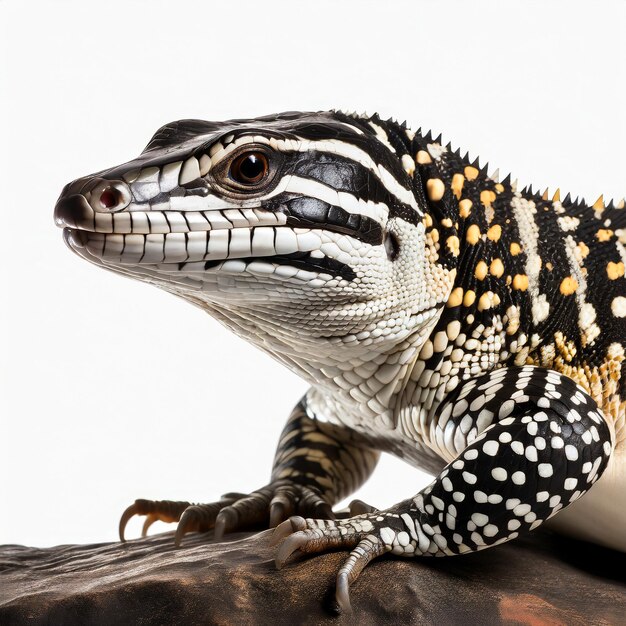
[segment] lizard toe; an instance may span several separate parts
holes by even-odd
[[[158,501],[142,499],[137,499],[134,503],[129,506],[123,513],[120,519],[119,526],[119,533],[120,541],[125,542],[125,532],[126,526],[130,519],[136,515],[142,515],[146,516],[142,530],[142,536],[145,536],[150,526],[156,521],[162,521],[167,523],[179,521],[182,514],[190,505],[190,502],[178,501],[167,501],[169,500]]]

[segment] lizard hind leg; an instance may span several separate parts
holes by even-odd
[[[497,371],[468,382],[440,407],[437,426],[441,431],[441,445],[450,445],[449,454],[456,457],[432,483],[413,497],[387,509],[338,520],[292,518],[275,529],[276,541],[283,540],[276,559],[277,566],[282,567],[292,554],[312,554],[334,549],[353,550],[337,574],[336,597],[339,607],[349,608],[348,588],[371,559],[388,552],[401,556],[451,556],[481,550],[515,538],[522,532],[532,530],[583,495],[603,473],[612,451],[611,432],[595,401],[571,379],[546,369],[526,366]]]

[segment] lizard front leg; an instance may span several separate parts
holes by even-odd
[[[306,519],[294,517],[281,524],[275,531],[276,542],[286,536],[277,556],[277,565],[281,567],[293,552],[314,553],[334,548],[352,549],[351,554],[338,572],[336,597],[340,609],[349,609],[348,587],[371,559],[388,552],[402,556],[450,556],[484,549],[513,539],[523,532],[533,529],[584,494],[603,473],[612,450],[611,432],[595,401],[571,379],[546,369],[527,366],[501,369],[467,382],[440,406],[431,434],[434,443],[447,458],[455,458],[431,484],[415,496],[388,509],[341,520]]]
[[[146,515],[142,535],[146,535],[150,525],[156,521],[178,522],[175,540],[178,546],[186,533],[195,531],[204,532],[214,528],[214,536],[218,540],[227,532],[253,527],[273,527],[292,515],[334,518],[331,506],[355,490],[369,477],[379,458],[379,452],[355,444],[351,439],[353,435],[342,428],[319,422],[310,414],[304,398],[294,409],[281,435],[269,484],[250,494],[226,493],[219,501],[208,504],[192,504],[188,502],[137,500],[123,512],[119,527],[120,539],[124,541],[124,530],[129,519],[135,515]],[[362,503],[351,510],[364,509]]]

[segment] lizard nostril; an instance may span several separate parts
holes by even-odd
[[[89,203],[95,212],[116,212],[124,209],[131,203],[131,194],[128,186],[125,182],[118,180],[111,180],[101,179],[86,195]]]
[[[117,192],[112,189],[105,189],[101,194],[99,199],[102,206],[107,209],[111,209],[117,205],[119,201],[119,196]]]

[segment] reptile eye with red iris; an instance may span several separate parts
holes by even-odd
[[[269,164],[267,156],[263,152],[257,151],[250,151],[242,154],[235,158],[230,166],[229,175],[232,180],[242,185],[255,185],[262,181],[267,175],[269,171]]]

